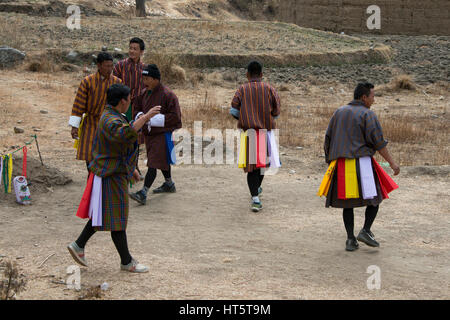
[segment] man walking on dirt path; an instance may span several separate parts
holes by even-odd
[[[107,90],[107,105],[100,119],[92,150],[93,159],[89,166],[90,174],[87,186],[78,210],[77,216],[90,219],[77,240],[71,243],[68,247],[69,252],[77,263],[87,267],[84,250],[86,243],[96,231],[111,231],[111,236],[121,259],[121,270],[140,273],[148,272],[149,268],[138,263],[129,253],[126,232],[129,208],[128,191],[128,183],[132,178],[139,179],[139,174],[135,168],[137,156],[137,133],[151,118],[159,113],[160,107],[156,107],[149,110],[136,121],[129,123],[122,114],[126,111],[130,103],[130,89],[122,84],[114,84]]]
[[[152,64],[145,67],[143,71],[143,80],[146,87],[137,98],[133,101],[134,111],[134,118],[139,119],[142,115],[155,106],[161,106],[160,114],[152,118],[148,125],[144,126],[142,131],[144,136],[147,154],[147,164],[148,170],[144,182],[144,186],[140,191],[130,194],[131,198],[143,205],[146,205],[147,194],[156,177],[157,169],[160,169],[164,175],[165,181],[160,187],[153,190],[153,193],[172,193],[176,192],[175,184],[172,180],[171,171],[171,163],[175,165],[172,132],[182,127],[181,116],[181,112],[177,96],[167,87],[161,83],[161,75],[157,66]]]
[[[263,67],[258,61],[251,61],[247,68],[247,75],[248,82],[240,86],[236,92],[231,104],[230,114],[238,120],[238,126],[249,139],[246,138],[240,142],[250,140],[256,136],[256,145],[262,146],[259,142],[259,138],[263,136],[263,144],[266,144],[268,135],[272,130],[276,129],[275,119],[280,115],[280,100],[277,91],[270,85],[262,81],[263,73],[262,71]],[[247,160],[241,166],[247,174],[247,181],[252,199],[251,210],[258,213],[262,208],[262,204],[259,196],[262,191],[261,187],[264,176],[262,169],[266,167],[267,163],[257,164],[255,154],[257,150],[253,147],[249,153],[250,146],[255,145],[250,141],[242,151],[246,153],[243,158]],[[256,135],[247,135],[247,131],[256,131]]]
[[[105,52],[100,52],[96,59],[98,71],[94,74],[89,75],[82,80],[77,92],[69,121],[69,126],[71,126],[71,134],[73,139],[78,139],[77,146],[77,151],[76,160],[85,160],[87,166],[92,159],[91,150],[98,122],[106,104],[106,94],[109,87],[113,84],[120,83],[120,79],[112,75],[113,65],[113,59],[111,55]]]
[[[347,105],[337,109],[330,120],[325,136],[324,149],[326,160],[330,166],[320,188],[326,184],[326,178],[329,178],[328,190],[323,192],[319,191],[319,195],[326,195],[326,207],[343,208],[343,220],[347,232],[346,251],[353,251],[359,248],[358,240],[372,247],[379,247],[379,243],[375,240],[374,235],[371,231],[371,227],[376,217],[380,204],[390,191],[398,187],[373,158],[377,150],[389,164],[395,175],[399,174],[400,168],[392,158],[386,147],[388,143],[383,136],[382,128],[375,113],[370,108],[375,100],[374,86],[369,83],[359,83],[354,92],[354,100]],[[364,225],[356,239],[354,235],[354,208],[366,206]]]

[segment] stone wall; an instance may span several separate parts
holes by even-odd
[[[280,0],[278,4],[277,15],[278,20],[297,24],[301,26],[336,32],[388,34],[431,35],[450,35],[450,0]],[[367,8],[372,5],[377,5],[381,10],[381,29],[368,30],[367,25],[367,20],[371,14],[366,13]]]

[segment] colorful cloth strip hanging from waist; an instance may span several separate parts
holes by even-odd
[[[356,163],[355,159],[349,159],[339,158],[337,168],[338,179],[337,183],[338,189],[338,199],[347,200],[345,199],[359,198],[358,181],[356,171]]]
[[[333,160],[330,164],[326,172],[319,188],[319,190],[317,194],[319,197],[323,196],[327,196],[330,188],[333,175],[334,171],[336,167],[337,160]]]
[[[167,156],[167,160],[169,165],[172,165],[176,164],[176,156],[175,152],[174,147],[172,136],[172,132],[166,132],[165,135],[166,144]]]

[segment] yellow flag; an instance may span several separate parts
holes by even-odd
[[[356,168],[356,159],[345,159],[345,190],[346,198],[348,199],[355,198],[359,198],[359,193],[357,177]]]
[[[336,167],[336,160],[333,160],[330,164],[324,177],[319,188],[319,190],[317,194],[319,197],[323,196],[327,196],[329,189],[331,185],[332,176]]]
[[[80,135],[81,137],[81,132],[84,121],[84,114],[81,121],[81,122],[78,129],[78,139],[75,139],[74,145],[73,147],[78,150]]]
[[[240,138],[240,147],[238,163],[238,167],[240,168],[244,168],[246,167],[247,157],[247,132],[243,132],[242,130]]]

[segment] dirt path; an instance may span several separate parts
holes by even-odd
[[[324,200],[315,195],[325,167],[320,160],[310,161],[306,155],[310,150],[283,149],[283,168],[280,173],[265,179],[262,200],[265,208],[258,214],[250,213],[248,192],[243,172],[235,167],[219,166],[179,166],[174,168],[173,175],[178,190],[176,194],[151,196],[147,207],[131,203],[128,233],[130,251],[139,261],[151,267],[151,272],[142,276],[119,272],[119,258],[108,233],[97,233],[89,242],[86,252],[90,267],[81,271],[81,284],[85,288],[107,282],[110,287],[105,293],[105,299],[445,299],[450,298],[450,241],[449,176],[410,175],[406,171],[395,179],[401,187],[382,205],[373,230],[382,247],[374,250],[362,244],[359,251],[350,254],[344,250],[345,236],[340,210],[324,208]],[[40,84],[32,82],[34,75],[25,75],[28,85],[0,80],[0,94],[3,102],[11,92],[15,93],[13,100],[29,107],[21,126],[38,126],[43,130],[40,134],[45,161],[69,175],[75,181],[66,187],[54,188],[53,192],[34,194],[32,207],[22,207],[14,203],[13,196],[0,202],[0,254],[16,261],[29,280],[28,288],[19,299],[76,299],[79,294],[58,283],[67,279],[66,268],[74,263],[65,247],[80,234],[85,223],[74,215],[84,187],[86,175],[84,164],[75,160],[66,124],[72,98],[64,95],[74,90],[69,84],[54,84],[50,78],[47,84],[54,94],[43,94],[36,90]],[[366,283],[369,276],[367,267],[377,265],[381,271],[381,290],[368,290]],[[363,211],[358,209],[355,220],[355,232],[359,232],[363,219]],[[39,269],[39,264],[51,253],[55,254]],[[163,181],[160,173],[153,186],[157,186]],[[3,126],[0,130],[2,138],[9,129]],[[43,109],[51,110],[48,116],[39,112]],[[6,117],[18,117],[6,112]]]

